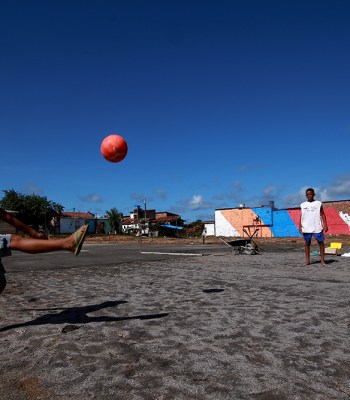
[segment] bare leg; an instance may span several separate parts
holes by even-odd
[[[18,250],[27,253],[35,254],[36,253],[43,253],[61,250],[73,251],[74,253],[77,244],[75,238],[76,233],[74,233],[69,236],[65,238],[61,239],[50,240],[42,239],[38,239],[23,237],[15,234],[11,235],[11,242],[10,246],[12,250]],[[81,232],[88,228],[82,227],[78,230]]]
[[[33,254],[37,253],[41,253],[60,250],[69,250],[73,243],[70,243],[67,239],[69,238],[53,240],[36,239],[24,237],[17,235],[13,234],[11,237],[11,249]]]
[[[319,242],[319,246],[321,259],[321,265],[325,267],[326,266],[325,259],[325,247],[324,242]]]
[[[309,243],[305,242],[305,250],[306,260],[306,264],[304,265],[310,265],[311,261],[310,260],[310,247],[311,243]]]

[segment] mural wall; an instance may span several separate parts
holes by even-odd
[[[298,230],[300,215],[300,208],[293,208],[280,210],[267,206],[262,207],[219,209],[215,211],[215,226],[216,236],[231,237],[297,237],[301,236]],[[350,235],[350,200],[345,201],[329,202],[324,202],[323,205],[327,220],[329,230],[326,235],[334,235],[339,234],[346,235]]]

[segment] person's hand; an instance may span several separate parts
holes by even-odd
[[[328,232],[328,227],[327,225],[324,229],[324,232]]]
[[[35,235],[32,235],[33,238],[37,239],[48,240],[48,239],[47,235],[41,232],[37,232],[36,230]]]

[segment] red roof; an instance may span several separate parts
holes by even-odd
[[[90,219],[95,218],[94,214],[93,214],[89,212],[62,212],[62,216],[67,218],[84,219]]]
[[[137,222],[129,217],[125,217],[123,218],[122,219],[122,224],[126,225],[130,225],[134,223],[138,223]]]
[[[181,219],[178,215],[171,215],[173,216],[157,217],[156,220],[158,222],[165,222],[172,221],[176,220]]]

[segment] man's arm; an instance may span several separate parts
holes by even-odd
[[[4,210],[4,209],[0,208],[0,219],[14,227],[18,230],[26,233],[30,236],[37,239],[47,239],[47,236],[44,234],[35,230],[34,228],[28,226],[12,215]]]
[[[324,211],[323,206],[321,206],[320,212],[323,225],[324,232],[327,232],[328,230],[328,226],[325,212]]]
[[[302,233],[302,208],[300,208],[300,212],[299,225],[299,232]]]

